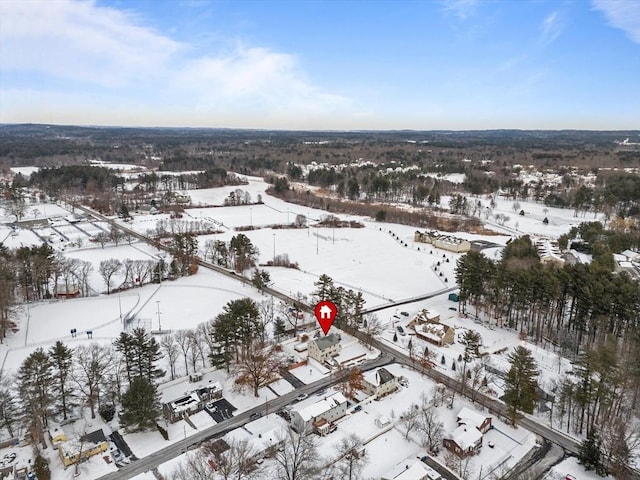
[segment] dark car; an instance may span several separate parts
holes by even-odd
[[[251,420],[255,420],[261,417],[262,415],[262,413],[258,412],[254,412],[256,413],[252,413],[249,418]]]

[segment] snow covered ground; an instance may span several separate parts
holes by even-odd
[[[260,250],[259,264],[285,252],[301,269],[267,267],[275,288],[291,295],[312,293],[317,277],[326,272],[337,284],[363,293],[367,308],[434,292],[455,285],[454,268],[459,256],[413,241],[415,227],[374,222],[367,218],[338,215],[343,219],[353,219],[364,223],[364,229],[320,228],[314,224],[328,213],[287,203],[264,194],[267,185],[260,179],[248,177],[249,185],[189,191],[193,204],[207,207],[188,209],[184,220],[205,220],[219,226],[223,233],[205,237],[228,241],[236,232],[233,228],[251,226],[258,228],[244,232]],[[25,219],[52,218],[54,227],[14,230],[8,226],[16,218],[0,217],[0,240],[9,248],[41,244],[40,233],[50,238],[55,249],[65,256],[91,262],[94,269],[88,280],[96,297],[37,302],[18,311],[19,331],[0,346],[0,367],[6,372],[14,372],[25,358],[37,347],[49,348],[57,339],[74,346],[91,341],[111,343],[122,330],[122,317],[134,313],[141,326],[152,329],[174,330],[192,328],[216,316],[230,300],[247,297],[260,301],[268,299],[249,285],[204,269],[193,276],[132,289],[118,294],[105,295],[106,287],[98,272],[99,261],[111,258],[156,259],[158,251],[142,243],[99,246],[88,242],[89,237],[107,229],[105,223],[83,221],[74,226],[64,219],[72,212],[60,205],[36,203],[28,205]],[[395,365],[396,370],[409,379],[409,387],[380,402],[374,402],[340,422],[338,430],[322,440],[324,452],[329,452],[345,434],[355,432],[368,440],[367,447],[371,461],[365,472],[365,477],[380,475],[404,459],[425,451],[412,437],[406,440],[398,424],[382,436],[374,420],[382,414],[398,420],[400,412],[434,386],[417,373]],[[381,339],[399,349],[407,349],[409,336],[401,336],[393,343],[394,328],[405,325],[422,308],[437,310],[443,323],[457,328],[459,335],[466,327],[480,331],[491,365],[505,369],[507,353],[496,353],[520,344],[517,333],[460,316],[444,294],[429,300],[380,311],[377,315],[385,326]],[[513,202],[499,198],[494,213],[502,212],[512,217],[505,227],[492,225],[502,235],[482,236],[460,233],[459,237],[487,240],[503,246],[512,235],[525,233],[555,237],[567,231],[573,225],[593,218],[575,218],[572,211],[555,209],[531,202],[520,202],[526,216],[521,217],[512,210]],[[515,431],[497,422],[500,428],[490,433],[495,449],[483,448],[482,454],[474,459],[476,474],[497,459],[512,455],[513,462],[533,445],[531,436],[522,429]],[[221,381],[226,399],[242,412],[292,389],[288,382],[280,381],[260,390],[258,399],[251,394],[235,392],[223,372],[211,372],[205,381]],[[527,344],[533,351],[542,372],[544,384],[571,368],[567,361],[558,362],[557,354]],[[162,448],[166,443],[157,432],[126,436],[135,454],[141,456]],[[446,347],[428,346],[437,368],[452,374],[451,365],[463,350],[459,343]],[[265,204],[234,207],[210,206],[222,205],[228,193],[239,188],[249,192],[255,201],[260,194]],[[305,384],[326,376],[326,368],[312,362],[291,372]],[[114,468],[99,457],[83,465],[83,478],[94,478]],[[162,215],[136,216],[130,226],[143,233],[154,228]],[[162,386],[164,398],[179,395],[192,386],[183,380]],[[297,214],[309,219],[310,229],[271,229],[270,225],[293,223]],[[345,355],[375,355],[357,342],[345,339]],[[178,441],[193,432],[180,421],[170,427],[170,441]],[[452,428],[451,417],[467,403],[458,399],[453,409],[440,412],[447,428]],[[192,418],[200,429],[214,423],[210,416],[198,414]],[[55,466],[53,480],[70,478],[69,472]],[[414,338],[413,349],[421,354],[426,345]],[[491,258],[499,257],[501,246],[486,251]],[[177,368],[179,376],[184,373],[184,365],[180,359]],[[78,329],[78,337],[72,338],[69,332],[73,328]],[[137,477],[143,480],[154,478],[150,473]],[[549,226],[541,224],[545,214],[550,220]],[[161,466],[160,472],[170,471],[170,466]],[[496,395],[500,393],[500,384],[495,384]],[[88,339],[87,331],[93,331],[93,339]],[[204,246],[205,238],[200,238],[200,249]],[[300,356],[290,345],[291,354]],[[586,478],[581,472],[576,478]]]
[[[612,476],[601,477],[594,472],[585,470],[583,466],[579,464],[575,457],[568,457],[550,470],[544,478],[544,480],[565,480],[567,475],[572,475],[577,480],[600,480],[604,479],[613,480]]]

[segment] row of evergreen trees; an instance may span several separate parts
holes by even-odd
[[[473,250],[459,259],[456,269],[456,277],[460,290],[460,300],[463,313],[470,304],[477,314],[483,314],[495,320],[498,325],[515,329],[529,335],[535,343],[549,341],[577,354],[581,350],[605,343],[611,339],[618,339],[624,348],[639,347],[640,285],[624,273],[615,273],[610,270],[609,254],[594,258],[593,263],[558,266],[541,263],[536,249],[528,236],[522,236],[507,245],[500,260],[496,262]]]

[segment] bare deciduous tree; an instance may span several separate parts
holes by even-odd
[[[183,356],[185,368],[186,375],[190,374],[189,373],[188,366],[188,355],[192,345],[190,337],[190,331],[184,330],[178,330],[174,335],[175,340]]]
[[[337,450],[339,454],[339,458],[335,465],[337,472],[340,476],[339,478],[351,480],[356,479],[360,479],[362,470],[368,459],[366,450],[362,445],[363,439],[352,433],[342,440],[338,445]]]
[[[173,335],[166,335],[161,338],[159,343],[161,348],[169,362],[171,380],[174,380],[176,377],[176,363],[179,353],[175,340]]]
[[[265,385],[276,376],[280,369],[284,364],[280,354],[276,350],[274,345],[267,345],[256,342],[250,352],[239,360],[236,364],[234,370],[235,382],[240,388],[247,387],[251,388],[255,396],[259,396],[258,389]]]
[[[409,436],[412,431],[417,429],[419,425],[419,406],[413,403],[408,409],[401,414],[401,422],[404,428],[405,434],[405,439],[408,440]]]
[[[421,404],[418,415],[418,430],[423,433],[423,445],[433,454],[437,454],[443,438],[443,423],[439,420],[439,416],[431,402],[423,395]]]
[[[72,374],[72,377],[85,399],[91,410],[92,419],[96,417],[95,410],[100,401],[101,388],[112,367],[113,359],[110,348],[96,343],[92,343],[89,345],[81,345],[75,349],[76,368]]]
[[[170,477],[171,480],[214,480],[218,478],[218,472],[212,469],[208,461],[208,455],[206,451],[200,449],[194,452],[188,452],[185,456],[185,460],[179,464]]]
[[[277,478],[285,480],[317,480],[319,471],[319,456],[316,444],[315,437],[305,432],[298,433],[290,427],[284,431],[280,439],[284,447],[276,452],[275,457]]]
[[[122,266],[122,262],[117,259],[108,259],[100,262],[99,267],[99,272],[103,279],[106,285],[107,289],[107,294],[110,294],[111,285],[112,279],[115,274],[119,272]]]

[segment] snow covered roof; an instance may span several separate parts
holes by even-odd
[[[317,417],[337,406],[346,403],[346,399],[342,393],[337,392],[313,404],[297,409],[295,408],[292,410],[297,412],[303,420],[307,421]]]
[[[197,406],[200,402],[200,398],[196,392],[192,392],[187,396],[186,396],[174,401],[170,404],[173,411],[177,413],[179,412],[188,411],[193,405]]]
[[[312,341],[316,343],[319,350],[322,351],[331,347],[339,343],[341,338],[339,334],[333,333],[323,337],[318,338]]]
[[[467,407],[464,407],[457,415],[458,422],[478,428],[482,425],[482,424],[488,417],[482,414]]]
[[[372,385],[376,386],[387,383],[394,380],[395,376],[383,367],[382,367],[374,371],[369,371],[364,374],[364,379]]]
[[[466,451],[474,446],[478,441],[482,439],[482,434],[477,428],[464,425],[461,425],[452,432],[451,438],[459,447]]]

